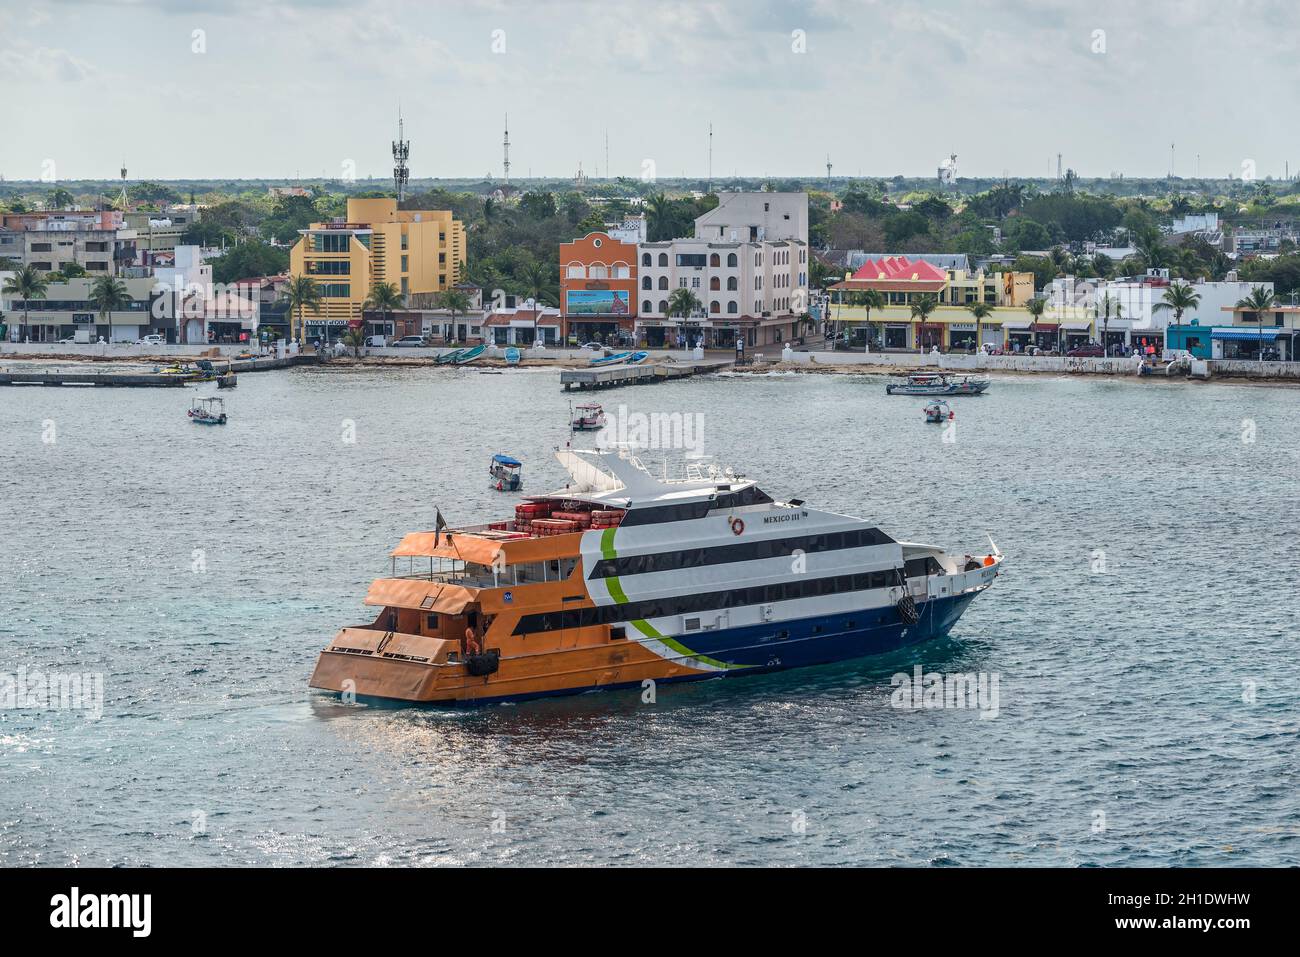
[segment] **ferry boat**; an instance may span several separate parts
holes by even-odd
[[[472,705],[670,682],[746,676],[885,653],[947,634],[973,599],[995,581],[1004,558],[995,545],[978,557],[900,541],[867,521],[810,507],[800,500],[777,501],[741,474],[696,466],[680,481],[653,476],[628,450],[579,451],[566,448],[555,452],[573,480],[565,488],[521,502],[513,520],[460,529],[445,528],[408,534],[391,554],[391,576],[374,580],[364,601],[379,611],[372,622],[341,628],[320,655],[309,683],[312,688],[408,702]]]
[[[952,376],[944,373],[921,373],[908,375],[904,383],[891,383],[886,386],[887,395],[980,395],[989,388],[990,382],[987,378],[965,376],[955,382]]]

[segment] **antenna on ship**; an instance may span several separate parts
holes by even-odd
[[[404,125],[399,104],[399,130],[398,139],[392,143],[392,153],[395,165],[393,173],[399,206],[404,199],[406,186],[409,180],[409,170],[406,165],[409,155],[409,141],[404,139]]]

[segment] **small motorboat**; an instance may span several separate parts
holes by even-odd
[[[460,356],[470,350],[461,348],[435,357],[435,364],[454,364]]]
[[[591,403],[577,406],[577,416],[571,420],[571,430],[576,431],[597,431],[604,428],[606,424],[606,417],[600,404]]]
[[[489,469],[491,487],[498,491],[508,492],[517,491],[522,487],[521,462],[507,455],[495,454],[492,459]]]
[[[592,357],[589,362],[591,366],[604,366],[617,364],[626,361],[633,354],[628,351],[621,351],[599,356]]]
[[[955,419],[955,414],[948,405],[947,401],[937,400],[929,404],[924,408],[925,420],[928,423],[943,423]]]
[[[646,361],[649,357],[649,353],[645,351],[638,351],[630,354],[625,360],[625,364],[632,365],[640,364]]]
[[[907,375],[906,382],[887,384],[886,389],[888,395],[980,395],[989,388],[990,382],[987,378],[965,376],[958,380],[945,373],[918,373]]]
[[[467,364],[477,359],[485,353],[486,349],[486,345],[480,345],[469,349],[461,351],[456,357],[450,360],[452,364],[459,365]]]
[[[237,375],[232,372],[227,372],[216,377],[216,382],[219,389],[229,389],[237,387]]]
[[[193,399],[187,414],[191,421],[197,424],[212,425],[223,425],[227,423],[227,415],[225,411],[223,398],[214,396]]]

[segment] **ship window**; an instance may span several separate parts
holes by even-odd
[[[782,630],[777,632],[775,636],[777,640],[785,640],[789,638],[789,630]]]
[[[688,617],[683,619],[683,627],[685,631],[697,631],[700,627],[700,619],[697,617]]]
[[[626,639],[626,630],[625,626],[611,626],[610,631],[610,640],[619,640]]]
[[[431,631],[437,631],[439,627],[438,614],[434,613],[427,614],[426,630]]]

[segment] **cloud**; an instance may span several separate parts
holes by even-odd
[[[91,64],[64,49],[22,44],[16,44],[0,51],[0,77],[17,84],[45,84],[54,82],[79,83],[95,77],[97,71]]]

